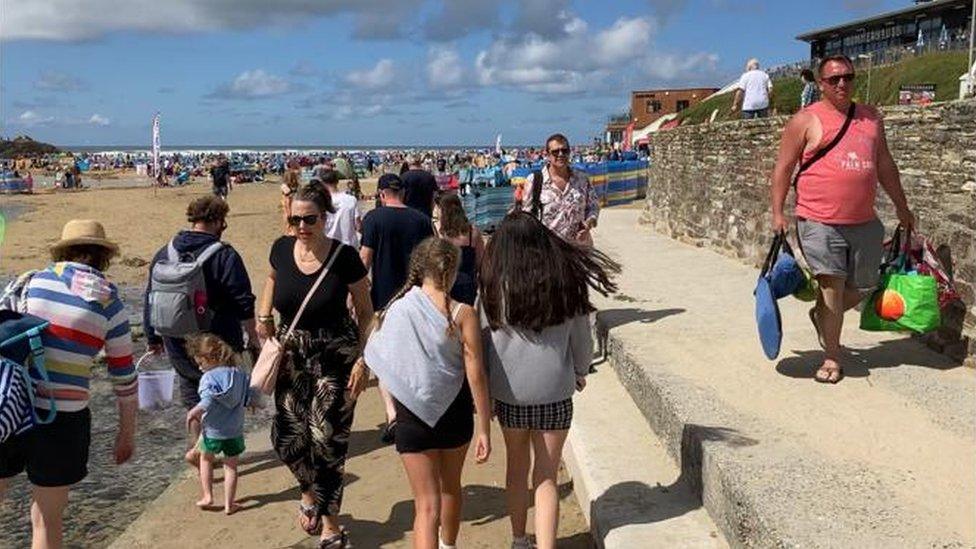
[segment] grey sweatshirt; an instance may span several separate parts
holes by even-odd
[[[548,327],[539,333],[507,327],[492,332],[483,318],[485,354],[489,372],[491,398],[510,404],[519,405],[547,404],[571,398],[575,387],[575,377],[587,375],[592,359],[593,344],[588,316],[582,314],[559,325]]]

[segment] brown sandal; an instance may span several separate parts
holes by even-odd
[[[318,506],[314,504],[306,504],[299,501],[299,525],[306,533],[313,536],[321,534],[322,526],[318,510]]]
[[[814,378],[817,382],[822,383],[836,384],[844,378],[843,370],[840,366],[834,367],[827,367],[821,366],[815,374]],[[826,375],[821,375],[822,371]]]

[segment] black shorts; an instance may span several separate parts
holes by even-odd
[[[396,411],[395,445],[398,453],[417,453],[429,450],[455,449],[471,442],[474,427],[473,400],[469,387],[465,381],[458,395],[433,428],[428,425],[405,406],[394,399]]]
[[[26,471],[31,484],[42,487],[61,487],[76,484],[86,477],[91,437],[91,419],[90,412],[87,408],[77,412],[58,412],[53,422],[47,425],[38,425],[19,435],[12,437],[0,445],[0,478],[9,478]],[[41,418],[47,411],[40,411]]]

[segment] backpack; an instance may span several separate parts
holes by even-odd
[[[49,323],[35,316],[20,313],[10,310],[0,310],[0,443],[37,425],[49,424],[54,420],[57,410],[54,398],[50,396],[50,408],[45,418],[40,418],[35,408],[35,399],[34,388],[28,369],[33,368],[37,371],[42,382],[48,383],[49,379],[44,364],[44,351],[40,335]]]
[[[222,242],[216,242],[208,246],[193,261],[183,261],[171,241],[168,246],[166,258],[160,260],[153,266],[150,277],[151,285],[148,298],[150,326],[160,335],[166,337],[183,338],[197,333],[209,331],[214,314],[213,310],[208,307],[207,292],[203,268],[205,262],[224,246]]]

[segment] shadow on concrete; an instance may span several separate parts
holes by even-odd
[[[347,460],[352,458],[370,453],[385,446],[385,445],[380,439],[382,432],[385,427],[385,424],[380,424],[369,430],[365,430],[351,431],[349,439],[349,447],[347,455]]]
[[[605,363],[608,357],[608,344],[609,332],[618,327],[635,322],[649,324],[670,316],[684,313],[687,309],[679,308],[651,310],[632,308],[600,310],[596,314],[596,323],[597,349],[595,354],[596,362],[590,367]]]
[[[927,348],[922,343],[911,338],[886,341],[867,349],[846,349],[842,361],[845,377],[869,377],[871,369],[905,366],[912,366],[930,368],[937,370],[948,370],[961,366],[961,363]],[[825,354],[821,351],[794,351],[795,355],[780,360],[776,367],[776,371],[785,376],[796,378],[813,378],[823,361]]]
[[[242,507],[242,512],[259,508],[272,503],[286,502],[293,501],[297,510],[297,504],[301,497],[301,493],[296,480],[295,485],[275,493],[263,494],[239,498],[238,501]],[[354,474],[346,473],[344,476],[344,486],[347,487],[357,481],[361,478]]]
[[[681,450],[681,474],[673,484],[651,486],[641,482],[629,481],[616,484],[591,503],[591,517],[601,517],[599,523],[606,526],[599,534],[603,539],[616,528],[634,524],[646,524],[658,522],[681,516],[702,506],[702,443],[718,442],[735,447],[746,447],[758,444],[758,440],[743,435],[734,429],[687,424],[683,428]]]

